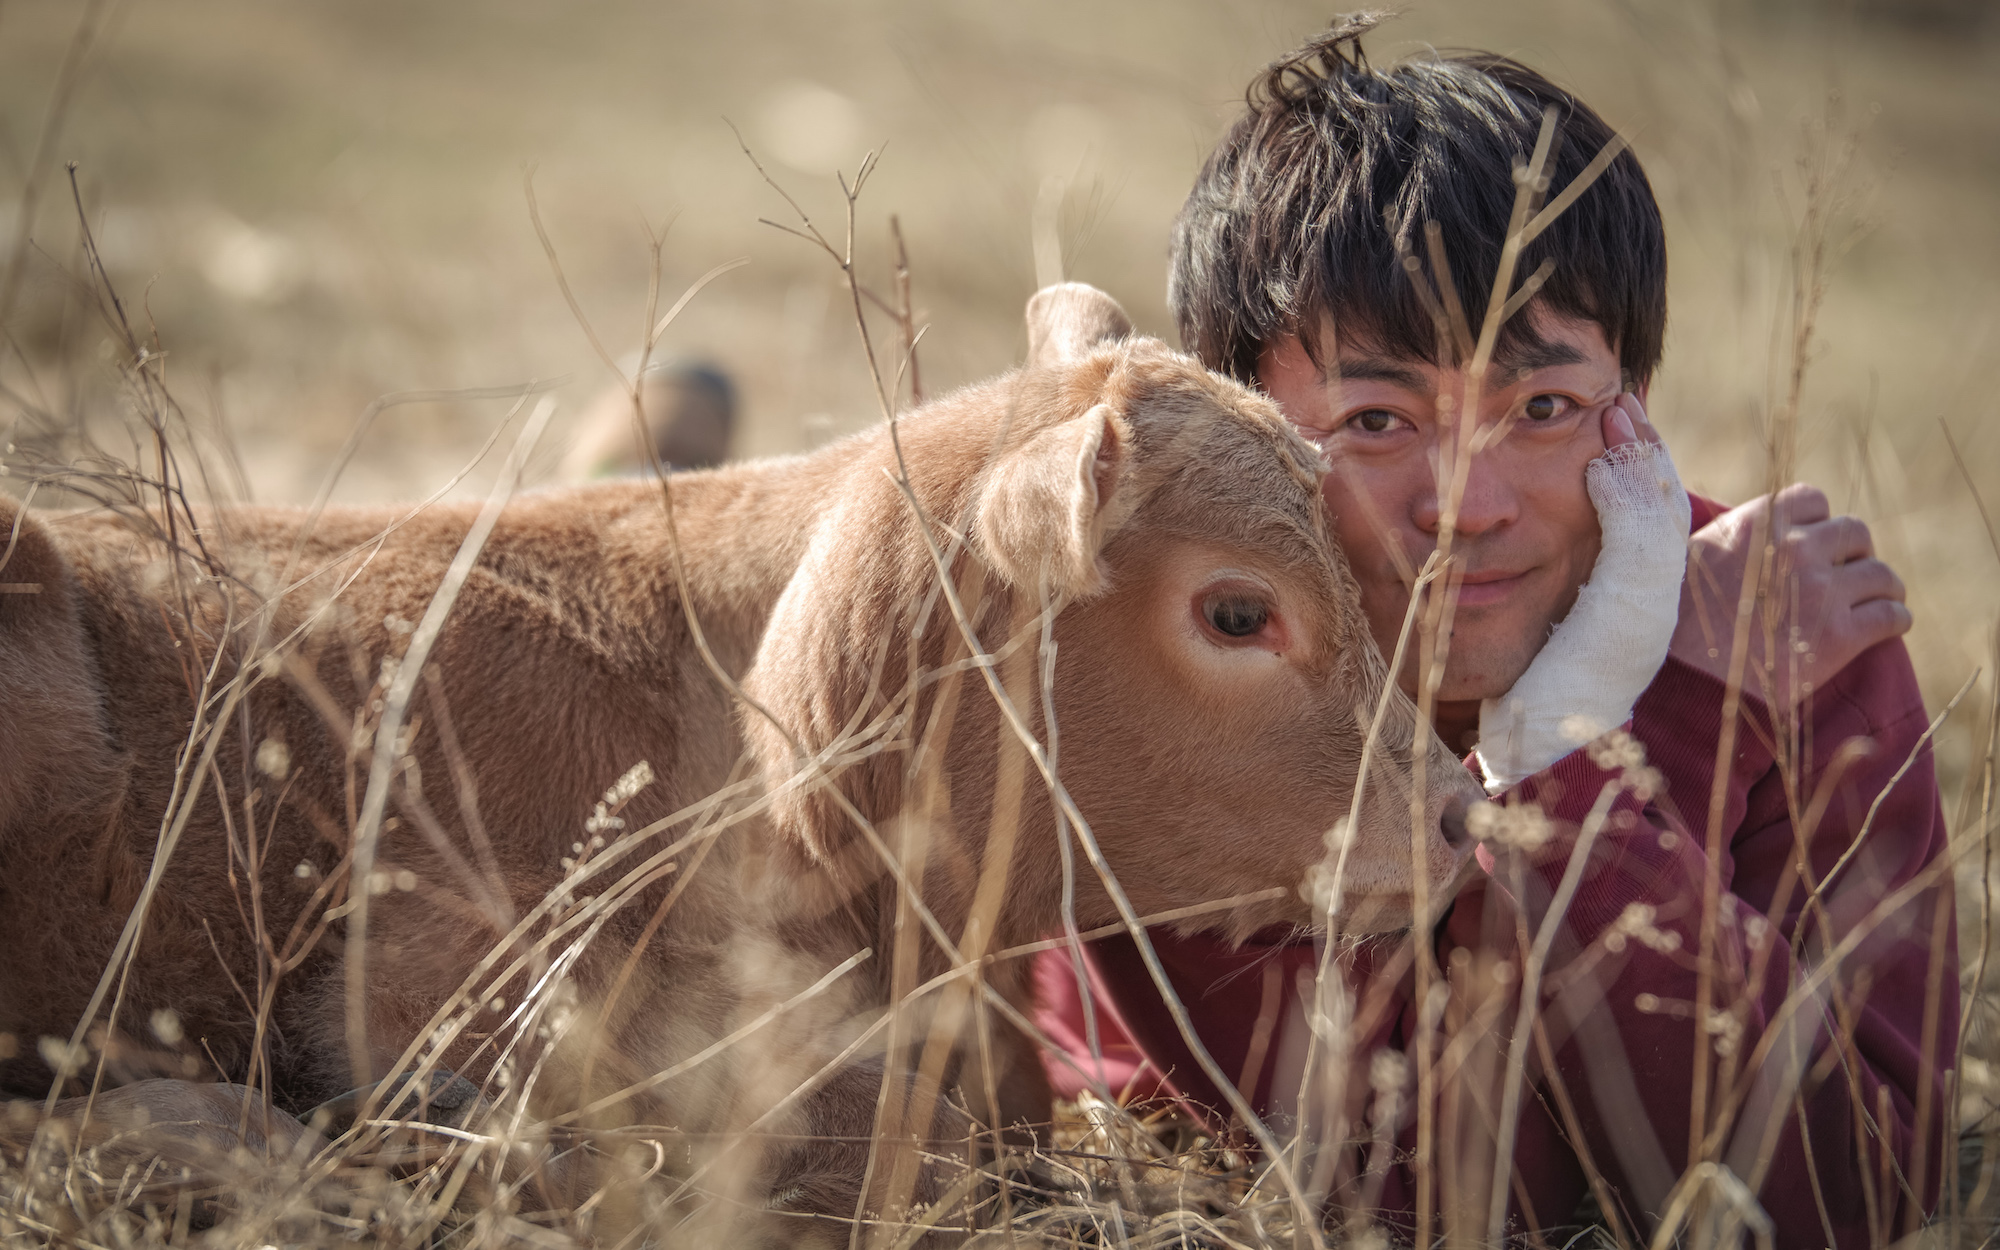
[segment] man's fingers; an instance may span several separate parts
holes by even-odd
[[[1615,414],[1621,414],[1632,431],[1633,438],[1621,438],[1621,441],[1638,441],[1657,446],[1662,445],[1663,440],[1647,415],[1643,403],[1635,393],[1621,393],[1606,411],[1605,417],[1607,425],[1607,447],[1611,446],[1609,434],[1612,423],[1617,419]]]
[[[1850,627],[1864,648],[1907,633],[1912,627],[1913,617],[1907,605],[1897,599],[1876,599],[1857,605],[1848,616]]]
[[[1840,516],[1808,525],[1795,526],[1788,538],[1797,558],[1837,566],[1868,560],[1874,557],[1872,535],[1866,523],[1852,516]]]
[[[1844,563],[1871,559],[1875,554],[1870,527],[1863,521],[1853,516],[1841,516],[1825,524],[1837,527],[1834,555],[1837,560]]]
[[[1840,598],[1849,604],[1856,605],[1878,600],[1890,600],[1901,602],[1906,599],[1906,588],[1901,578],[1883,561],[1872,559],[1864,559],[1845,564],[1838,569],[1836,574],[1841,592]]]
[[[1637,431],[1637,427],[1630,414],[1617,400],[1605,407],[1600,417],[1604,444],[1607,450],[1641,441]]]
[[[1777,492],[1774,501],[1777,523],[1782,526],[1800,526],[1813,524],[1827,520],[1831,515],[1829,503],[1824,493],[1810,484],[1799,482],[1788,486]]]

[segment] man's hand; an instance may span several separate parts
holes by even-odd
[[[1726,682],[1729,676],[1739,599],[1747,573],[1756,576],[1754,611],[1748,633],[1743,688],[1775,706],[1790,707],[1828,682],[1865,649],[1908,632],[1912,623],[1902,580],[1875,555],[1868,526],[1854,516],[1833,517],[1824,492],[1797,482],[1772,496],[1763,496],[1725,512],[1692,536],[1678,622],[1668,651],[1683,662]],[[1770,560],[1754,571],[1752,558],[1759,543]]]
[[[1590,739],[1628,720],[1635,702],[1653,680],[1666,657],[1677,620],[1690,521],[1689,502],[1666,449],[1646,419],[1637,395],[1620,395],[1599,414],[1607,452],[1585,466],[1586,489],[1597,512],[1602,541],[1594,567],[1570,611],[1507,694],[1481,702],[1478,755],[1490,794],[1499,792],[1544,769]]]

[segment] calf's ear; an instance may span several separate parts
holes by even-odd
[[[1129,515],[1134,503],[1129,482],[1130,429],[1108,404],[1098,404],[1080,417],[1049,428],[1001,456],[989,470],[975,515],[974,542],[989,565],[1012,585],[1033,592],[1046,583],[1052,594],[1068,599],[1095,594],[1105,587],[1105,575],[1098,556],[1106,540]]]
[[[1030,298],[1026,312],[1028,336],[1028,367],[1037,368],[1058,365],[1078,359],[1100,344],[1130,337],[1134,328],[1118,303],[1100,290],[1083,283],[1063,283],[1040,289]]]

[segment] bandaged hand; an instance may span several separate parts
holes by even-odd
[[[1690,504],[1666,448],[1652,428],[1636,396],[1623,395],[1603,414],[1606,453],[1586,466],[1586,487],[1598,516],[1602,537],[1598,558],[1571,611],[1508,693],[1482,702],[1477,753],[1489,793],[1496,794],[1545,769],[1586,742],[1629,719],[1637,699],[1651,683],[1667,655],[1678,621],[1690,526]]]

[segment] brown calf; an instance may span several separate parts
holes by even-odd
[[[762,1152],[739,1183],[773,1209],[853,1214],[872,1133],[949,1131],[925,1098],[942,1087],[990,1123],[1046,1112],[1033,1049],[977,1047],[973,997],[911,991],[958,965],[1063,929],[1065,840],[1074,841],[1074,925],[1116,923],[1120,906],[1081,846],[1078,815],[1139,916],[1247,895],[1175,923],[1237,934],[1316,922],[1308,883],[1350,807],[1367,724],[1385,696],[1388,712],[1345,868],[1344,926],[1362,931],[1407,925],[1415,870],[1441,896],[1465,866],[1466,846],[1439,829],[1477,786],[1386,679],[1322,509],[1318,459],[1266,400],[1131,329],[1107,296],[1071,285],[1031,301],[1029,365],[806,456],[516,498],[500,514],[414,687],[366,880],[349,889],[386,691],[475,515],[471,506],[333,511],[245,508],[206,517],[207,574],[175,576],[159,551],[102,515],[25,513],[0,500],[1,581],[37,589],[0,598],[0,1088],[33,1096],[61,1075],[78,1095],[102,1065],[112,1083],[156,1078],[248,1081],[297,1110],[413,1064],[438,1063],[583,1130],[643,1122],[710,1134],[772,1129],[806,1144]],[[994,1009],[1027,1002],[1024,959],[985,967]],[[1411,748],[1426,753],[1423,836],[1412,851]]]

